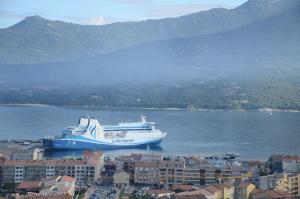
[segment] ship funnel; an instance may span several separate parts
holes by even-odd
[[[78,124],[79,122],[79,126],[86,127],[87,127],[89,123],[89,119],[84,117],[82,117],[80,118]]]
[[[101,127],[98,121],[98,120],[90,118],[89,121],[89,126],[97,126],[95,127],[100,128]]]
[[[142,123],[146,123],[146,117],[143,115],[141,115],[141,119]]]
[[[103,131],[103,130],[98,121],[99,120],[93,119],[90,118],[89,121],[87,128],[87,134],[90,134],[93,138],[97,138]]]

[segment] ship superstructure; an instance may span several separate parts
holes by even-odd
[[[74,127],[69,127],[63,131],[63,135],[61,137],[57,137],[53,139],[44,139],[44,148],[63,149],[75,149],[98,148],[112,148],[133,147],[147,145],[158,145],[167,134],[155,128],[155,123],[146,121],[145,117],[142,116],[141,121],[133,123],[120,123],[116,125],[103,126],[99,124],[98,120],[91,118],[81,117],[79,120],[78,126]]]

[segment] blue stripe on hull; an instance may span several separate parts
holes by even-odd
[[[151,141],[146,143],[127,145],[115,145],[100,143],[96,143],[81,141],[75,141],[71,140],[71,141],[66,140],[62,140],[56,139],[58,140],[45,140],[44,143],[44,147],[48,149],[108,149],[127,148],[131,148],[144,147],[148,145],[157,145],[161,143],[162,139]]]

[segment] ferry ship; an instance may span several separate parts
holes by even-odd
[[[63,133],[61,137],[49,138],[43,140],[43,144],[44,148],[49,149],[99,149],[120,148],[124,148],[141,146],[145,146],[158,145],[163,139],[167,134],[155,128],[155,122],[147,122],[143,115],[140,122],[130,123],[120,123],[116,125],[107,126],[99,124],[98,120],[91,118],[81,117],[79,120],[78,126],[74,127],[68,127]]]

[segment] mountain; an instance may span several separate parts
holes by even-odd
[[[21,82],[20,85],[29,84],[74,85],[110,85],[114,83],[135,82],[160,82],[165,81],[172,82],[181,81],[204,80],[222,78],[228,78],[233,80],[242,79],[251,79],[255,81],[261,79],[281,79],[289,80],[298,79],[300,72],[299,62],[300,46],[300,5],[299,5],[269,17],[235,29],[214,34],[183,38],[170,39],[145,43],[133,46],[128,48],[91,58],[78,60],[73,62],[40,64],[22,65],[10,65],[0,67],[0,80],[12,83]]]
[[[71,61],[82,58],[91,57],[113,52],[114,51],[149,42],[179,38],[186,38],[208,34],[212,34],[224,31],[232,30],[280,13],[298,4],[300,0],[249,0],[248,2],[234,9],[226,9],[220,8],[196,13],[176,18],[170,18],[137,22],[116,23],[102,26],[92,26],[72,24],[59,21],[50,21],[38,16],[28,17],[19,23],[8,28],[0,30],[0,64],[30,64]]]
[[[98,57],[93,60],[89,60],[88,65],[102,65],[101,70],[107,66],[114,66],[114,70],[120,70],[125,68],[129,73],[129,79],[134,77],[132,71],[138,71],[142,69],[143,73],[147,72],[155,77],[165,73],[166,75],[171,76],[185,77],[187,79],[192,77],[197,78],[202,78],[215,76],[230,76],[233,78],[243,75],[261,76],[262,74],[267,75],[300,75],[299,59],[300,49],[300,5],[278,14],[239,28],[214,34],[183,38],[179,38],[142,44]],[[140,73],[138,76],[144,76]]]

